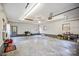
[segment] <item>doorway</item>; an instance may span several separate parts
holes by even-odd
[[[16,36],[17,34],[17,26],[11,26],[11,36]]]

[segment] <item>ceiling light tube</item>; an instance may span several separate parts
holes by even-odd
[[[20,19],[22,20],[23,19],[27,17],[33,12],[35,12],[33,11],[37,9],[37,8],[40,4],[41,3],[36,3],[32,5],[24,14]]]

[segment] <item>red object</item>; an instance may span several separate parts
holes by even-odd
[[[5,43],[13,43],[13,40],[12,39],[8,39],[3,42]]]
[[[4,51],[4,53],[10,52],[11,51],[16,50],[16,46],[14,45],[7,47]]]
[[[15,50],[16,50],[16,46],[14,45],[13,44],[13,40],[12,39],[8,39],[4,41],[5,47],[4,51],[5,53],[8,52]]]

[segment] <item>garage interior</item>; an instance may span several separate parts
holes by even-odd
[[[78,56],[79,54],[79,3],[0,3],[0,56]]]

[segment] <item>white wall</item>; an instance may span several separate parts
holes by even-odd
[[[5,23],[7,23],[6,15],[5,14],[1,5],[0,3],[0,47],[2,45],[3,41],[2,33],[3,31],[3,23],[2,19],[4,18],[5,19]]]
[[[0,46],[1,46],[3,42],[2,37],[2,30],[3,26],[2,28],[2,22],[0,17]]]
[[[51,22],[44,23],[42,26],[46,26],[46,30],[44,30],[44,33],[47,34],[55,34],[53,35],[62,34],[63,33],[62,28],[62,24],[69,23],[70,23],[70,32],[75,34],[79,34],[79,20],[74,20],[76,21],[67,21],[69,22],[63,21]]]
[[[30,31],[32,33],[38,33],[38,25],[29,23],[23,23],[13,22],[9,22],[11,26],[17,26],[17,34],[24,34],[25,31]]]
[[[75,21],[70,22],[71,26],[71,27],[70,30],[71,28],[70,32],[72,33],[79,34],[79,20]]]
[[[46,29],[44,29],[42,33],[49,34],[55,34],[53,35],[62,34],[63,33],[62,28],[62,24],[69,23],[70,23],[70,32],[75,34],[79,34],[79,20],[76,20],[76,18],[73,22],[72,20],[70,21],[61,20],[57,21],[53,22],[53,21],[43,23],[42,25],[41,23],[41,26],[42,30],[44,26]],[[34,24],[25,23],[27,24],[23,23],[18,23],[10,22],[11,26],[17,26],[18,30],[18,34],[24,34],[25,31],[29,31],[33,33],[38,33],[38,25]]]
[[[77,9],[72,11],[71,11],[64,14],[63,15],[67,16],[67,17],[66,21],[65,18],[60,19],[62,20],[56,21],[50,21],[42,24],[42,26],[46,26],[46,30],[44,30],[44,33],[47,34],[55,34],[53,35],[62,34],[63,33],[62,28],[62,24],[69,23],[70,23],[70,32],[75,34],[79,34],[79,9]],[[74,21],[69,21],[69,20],[73,20]],[[78,18],[78,20],[75,19]],[[52,18],[52,20],[53,20],[53,19]],[[55,18],[55,20],[56,20],[56,19]],[[57,20],[58,20],[58,19],[57,18]]]

